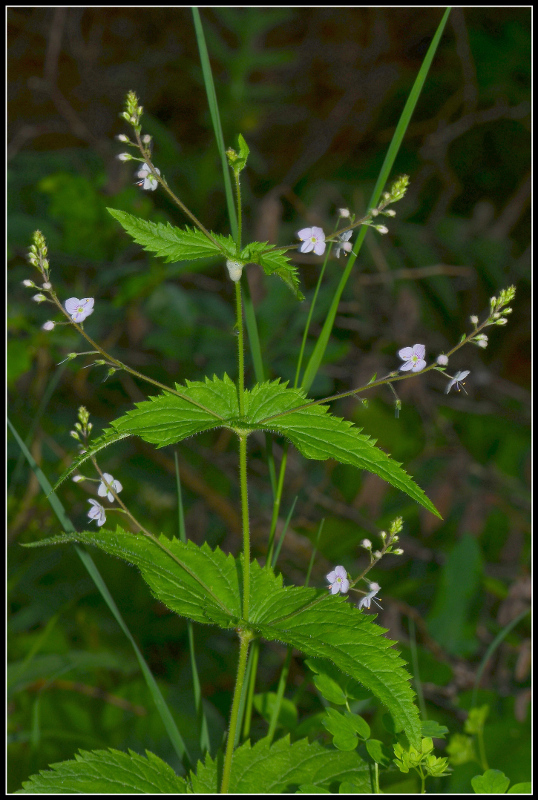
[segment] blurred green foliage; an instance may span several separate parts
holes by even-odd
[[[336,562],[356,573],[366,561],[358,542],[372,538],[398,514],[404,516],[403,557],[384,559],[377,573],[386,612],[379,617],[411,663],[409,617],[417,624],[418,667],[428,717],[459,733],[478,665],[492,639],[528,604],[530,447],[529,440],[530,165],[529,152],[530,11],[509,7],[454,9],[396,168],[411,175],[411,188],[384,238],[368,233],[354,277],[346,289],[323,369],[312,388],[317,396],[347,390],[396,368],[399,347],[424,341],[430,358],[450,349],[501,286],[518,286],[513,313],[506,328],[491,329],[488,349],[459,352],[448,370],[469,369],[468,396],[444,393],[444,381],[436,373],[401,384],[402,412],[395,420],[392,395],[378,391],[365,406],[349,399],[333,409],[360,425],[409,470],[445,517],[440,523],[375,478],[339,465],[307,462],[290,451],[282,518],[299,497],[278,564],[288,582],[302,584],[320,520],[326,518],[311,580],[319,586]],[[145,106],[144,129],[153,136],[155,161],[176,191],[208,228],[229,233],[217,153],[212,137],[189,8],[9,8],[8,246],[10,287],[8,361],[10,417],[52,482],[76,454],[70,434],[80,404],[88,407],[97,433],[148,391],[121,372],[110,378],[82,358],[56,368],[69,352],[84,349],[74,330],[61,326],[46,334],[47,306],[34,304],[20,281],[35,277],[25,257],[33,230],[40,229],[47,239],[55,289],[61,298],[95,296],[96,312],[86,321],[89,334],[129,365],[164,383],[234,372],[233,291],[221,263],[162,264],[131,243],[105,210],[108,205],[149,219],[184,224],[163,193],[145,194],[135,187],[132,165],[119,163],[114,135],[125,131],[118,117],[127,90],[135,89]],[[327,8],[308,9],[206,8],[202,13],[227,145],[243,132],[252,153],[243,182],[248,237],[285,244],[307,223],[331,227],[338,207],[363,211],[395,124],[440,15],[439,9]],[[8,442],[9,491],[10,695],[9,791],[46,764],[72,757],[78,747],[148,748],[178,767],[130,651],[73,551],[22,550],[17,543],[58,533],[57,522],[12,439]],[[149,597],[134,569],[96,553],[91,553],[156,676],[192,752],[197,742],[186,626]],[[237,552],[240,547],[235,442],[224,432],[196,437],[178,448],[188,537]],[[529,623],[526,617],[495,652],[482,679],[480,701],[492,704],[485,732],[488,759],[515,782],[529,779],[528,647]],[[177,502],[173,455],[128,439],[107,452],[100,466],[121,479],[132,512],[169,536],[177,535]],[[249,277],[269,377],[293,378],[297,350],[319,266],[297,258],[307,300],[299,306],[285,287],[250,268]],[[213,745],[218,746],[227,720],[236,653],[233,636],[196,628],[196,650]],[[264,558],[272,506],[263,439],[252,437],[250,500],[255,557]],[[292,660],[288,696],[298,707],[297,730],[327,738],[318,716],[322,706],[299,659]],[[273,643],[261,651],[258,688],[275,691],[284,653]],[[60,493],[76,527],[87,527],[87,484],[67,484]],[[306,351],[314,344],[343,265],[330,261]],[[435,786],[438,792],[466,792],[480,765],[466,762]],[[367,703],[362,708],[375,735],[384,738],[380,718]],[[267,732],[261,704],[252,739]]]

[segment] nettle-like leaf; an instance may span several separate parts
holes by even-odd
[[[304,296],[299,289],[300,285],[297,267],[291,263],[289,258],[284,251],[272,247],[266,242],[264,243],[254,242],[249,244],[242,250],[240,258],[246,263],[254,263],[259,265],[267,276],[274,274],[281,278],[285,284],[289,287],[298,300],[304,300]]]
[[[201,547],[161,536],[157,543],[145,536],[128,533],[117,527],[116,531],[106,530],[69,534],[26,545],[32,547],[76,541],[96,545],[106,552],[137,566],[155,597],[176,613],[198,622],[218,625],[222,628],[248,626],[255,633],[270,641],[279,641],[296,648],[311,657],[328,659],[342,672],[365,686],[390,711],[397,729],[404,729],[411,743],[420,742],[420,723],[404,663],[390,641],[383,636],[384,630],[373,622],[373,616],[360,611],[340,596],[332,596],[325,590],[301,587],[283,587],[282,579],[268,567],[261,568],[256,561],[252,562],[250,578],[250,608],[248,620],[241,620],[242,562],[216,548],[213,552],[205,542]]]
[[[130,750],[126,753],[111,749],[90,752],[82,751],[75,755],[75,759],[53,764],[48,769],[31,776],[28,781],[23,782],[23,788],[15,793],[22,794],[103,794],[131,794],[135,793],[154,794],[164,793],[169,794],[186,793],[187,787],[185,780],[177,775],[170,766],[153,753],[146,751],[146,758]]]
[[[231,236],[226,237],[215,233],[210,233],[218,245],[213,242],[200,230],[187,228],[181,229],[170,224],[154,223],[134,216],[126,212],[115,209],[108,208],[109,213],[117,220],[131,237],[147,251],[164,258],[166,263],[216,256],[223,258],[235,258],[237,254],[235,243]]]
[[[239,794],[258,794],[261,786],[264,794],[290,793],[305,782],[322,789],[334,783],[334,789],[344,780],[350,781],[364,793],[370,793],[372,789],[368,764],[355,752],[341,752],[325,748],[317,742],[309,743],[307,738],[290,744],[289,735],[271,745],[264,738],[252,746],[248,741],[235,750],[233,756],[229,792]],[[192,791],[199,794],[219,793],[217,761],[206,755],[205,762],[199,764],[196,772],[189,775]]]
[[[106,447],[132,435],[128,433],[119,433],[113,429],[106,429],[100,437],[92,441],[90,445],[77,456],[56,482],[52,490],[53,492],[86,461],[98,453]]]
[[[234,383],[225,375],[223,379],[214,377],[203,382],[187,382],[186,388],[175,385],[185,398],[163,394],[137,404],[135,409],[111,423],[118,433],[139,435],[143,440],[161,446],[176,443],[193,434],[216,427],[227,427],[233,430],[268,430],[286,436],[307,459],[325,460],[331,458],[374,473],[406,494],[437,516],[441,516],[422,490],[397,463],[375,445],[375,441],[364,435],[350,422],[332,415],[325,405],[307,405],[307,398],[302,391],[290,388],[278,381],[257,384],[252,390],[245,393],[245,414],[240,419],[237,395]],[[186,398],[191,398],[202,404],[207,410],[192,406]]]

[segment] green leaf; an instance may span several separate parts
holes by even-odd
[[[93,456],[109,445],[128,437],[131,434],[125,433],[118,433],[112,429],[106,429],[102,436],[94,440],[86,450],[77,456],[56,482],[52,490],[53,492],[74,472],[86,461]]]
[[[333,744],[337,749],[345,751],[352,751],[357,747],[359,737],[366,740],[370,734],[370,729],[366,722],[359,716],[351,713],[347,711],[343,713],[331,708],[327,708],[322,723],[327,730],[333,735]]]
[[[347,779],[364,786],[364,792],[372,791],[368,773],[368,766],[356,752],[342,752],[327,749],[316,742],[310,744],[307,739],[290,744],[289,735],[271,745],[264,738],[253,746],[248,742],[242,745],[234,752],[232,764],[229,792],[239,794],[258,794],[262,786],[264,794],[285,793],[304,783],[327,789],[331,783]],[[206,755],[205,763],[199,765],[196,774],[191,774],[192,792],[200,794],[218,793],[219,789],[218,780],[218,762]]]
[[[136,404],[136,409],[129,411],[126,415],[111,423],[118,433],[139,435],[143,439],[160,447],[178,442],[197,433],[217,427],[234,427],[239,421],[239,407],[236,386],[226,374],[223,379],[206,377],[204,382],[194,382],[186,381],[186,388],[176,384],[176,389],[186,397],[204,405],[208,412],[173,394],[162,394]]]
[[[147,251],[164,258],[167,263],[172,262],[217,256],[228,258],[236,258],[236,247],[232,238],[213,233],[211,235],[216,243],[212,242],[203,232],[192,228],[181,229],[169,224],[155,223],[138,218],[124,211],[108,208],[109,213],[117,220],[131,237]]]
[[[269,567],[262,568],[254,561],[251,566],[250,585],[250,620],[241,620],[242,562],[218,549],[212,551],[205,542],[201,547],[162,536],[157,540],[129,533],[118,528],[71,534],[25,545],[32,547],[76,541],[98,546],[103,550],[139,567],[154,596],[178,614],[198,622],[229,628],[248,625],[252,631],[270,641],[279,641],[298,649],[311,657],[328,659],[342,672],[365,686],[390,712],[396,726],[404,730],[411,743],[420,743],[420,723],[404,662],[392,647],[392,642],[384,637],[385,630],[374,623],[373,616],[364,614],[341,597],[328,594],[326,590],[301,587],[282,587],[282,576],[276,576]]]
[[[24,788],[15,793],[38,794],[131,794],[136,793],[151,794],[169,794],[186,793],[187,784],[184,779],[176,775],[170,766],[155,755],[146,750],[146,758],[130,750],[128,754],[113,749],[88,752],[82,750],[75,755],[75,759],[51,765],[50,769],[31,776],[28,781],[23,782]]]
[[[219,426],[237,430],[269,430],[286,436],[307,459],[325,460],[331,458],[372,472],[402,491],[434,514],[440,516],[433,504],[396,461],[375,446],[375,441],[364,435],[351,422],[332,416],[325,405],[307,405],[307,399],[301,390],[289,389],[278,381],[257,384],[252,390],[245,393],[245,415],[240,419],[236,388],[226,374],[222,380],[215,377],[204,382],[187,382],[186,387],[175,386],[184,396],[204,406],[205,410],[191,405],[187,400],[170,394],[163,394],[140,403],[126,415],[111,423],[118,433],[138,435],[146,441],[162,446],[176,443],[193,434]],[[212,413],[221,417],[216,420]]]
[[[509,777],[508,779],[501,770],[489,769],[481,775],[477,775],[471,779],[471,784],[473,789],[476,794],[495,794],[506,793],[510,783]]]
[[[363,687],[358,683],[348,676],[344,675],[338,670],[334,666],[331,662],[318,659],[307,659],[305,663],[311,671],[315,673],[313,679],[315,686],[325,699],[337,705],[344,705],[350,700],[365,700],[368,696]]]
[[[300,284],[298,274],[298,270],[296,266],[292,264],[290,260],[283,250],[272,248],[267,243],[253,242],[243,248],[240,258],[246,263],[254,263],[259,265],[267,276],[274,274],[281,278],[300,302],[305,299],[299,288]]]
[[[253,698],[253,705],[257,712],[268,722],[270,722],[278,699],[277,692],[264,692],[266,693],[255,694]],[[279,704],[278,725],[282,726],[288,730],[294,729],[297,723],[297,716],[298,714],[296,705],[289,699],[283,697]]]

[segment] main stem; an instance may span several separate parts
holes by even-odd
[[[245,679],[249,643],[253,637],[252,632],[239,627],[240,646],[238,666],[228,732],[221,788],[221,793],[227,793],[229,786],[236,733],[240,722],[239,717],[241,696]],[[239,471],[242,517],[243,539],[243,582],[242,619],[247,623],[249,615],[250,585],[250,539],[248,505],[247,468],[247,431],[239,434]],[[244,337],[242,311],[241,284],[239,280],[235,283],[236,301],[236,324],[238,339],[238,398],[240,415],[244,415]]]

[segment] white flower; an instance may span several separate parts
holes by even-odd
[[[472,324],[476,326],[478,323],[478,316],[474,315],[471,315],[470,320]]]
[[[373,227],[379,232],[382,234],[386,234],[388,233],[388,229],[386,226],[382,225],[374,225]]]
[[[149,190],[153,191],[157,189],[158,185],[159,185],[157,180],[146,163],[135,175],[141,180],[135,185],[141,186],[145,190]],[[161,174],[159,169],[155,167],[155,172],[159,175]]]
[[[91,519],[96,521],[98,526],[102,526],[106,521],[106,515],[105,510],[100,503],[92,499],[87,500],[93,506],[88,513],[88,515]]]
[[[116,156],[117,159],[121,161],[128,161],[133,159],[132,155],[128,153],[121,153]]]
[[[370,540],[368,539],[364,539],[363,541],[362,539],[361,546],[364,548],[369,550],[372,548],[372,544]]]
[[[334,570],[329,573],[326,577],[330,584],[328,588],[333,595],[339,593],[347,593],[349,586],[349,582],[346,569],[342,566],[336,566]]]
[[[46,321],[42,326],[42,329],[46,331],[51,331],[55,327],[55,323],[54,322],[49,320],[50,321]]]
[[[339,217],[344,218],[348,218],[350,217],[350,213],[349,209],[345,208],[341,208],[337,210]]]
[[[446,366],[448,363],[448,357],[444,354],[442,354],[438,356],[436,360],[438,365],[442,366]]]
[[[114,501],[114,497],[110,490],[110,486],[118,494],[123,489],[122,484],[118,481],[113,479],[112,475],[108,473],[103,473],[104,481],[102,479],[98,488],[98,495],[101,497],[107,497],[110,503]]]
[[[407,347],[403,348],[398,351],[398,355],[405,363],[400,368],[401,371],[410,371],[417,372],[422,370],[426,365],[426,361],[424,360],[425,350],[425,346],[421,344],[416,344],[411,347]]]
[[[301,229],[297,234],[297,235],[303,242],[299,249],[300,252],[305,253],[311,252],[313,250],[316,255],[322,255],[325,251],[326,247],[324,231],[320,227],[314,226],[315,227]]]
[[[47,298],[41,293],[34,295],[32,298],[35,302],[39,303],[44,302]]]
[[[377,604],[379,608],[382,608],[375,598],[375,597],[381,589],[380,585],[374,582],[370,584],[370,591],[359,601],[358,606],[359,609],[363,608],[370,608],[372,600]]]
[[[335,254],[336,258],[340,257],[341,251],[345,255],[352,250],[352,246],[349,240],[351,238],[353,231],[349,230],[338,235],[338,242],[335,248]]]
[[[86,319],[89,315],[93,313],[94,298],[84,298],[80,300],[75,297],[71,297],[64,304],[67,312],[69,313],[73,321],[77,322],[81,322]]]
[[[77,483],[81,481],[85,480],[84,476],[80,475],[75,475],[72,479],[73,482]]]
[[[32,281],[28,279],[22,281],[22,285],[28,288],[36,288],[36,284]]]
[[[464,387],[464,379],[470,374],[470,370],[466,370],[457,372],[455,376],[450,381],[445,389],[445,393],[448,394],[454,384],[459,392],[462,388],[465,393],[467,393]]]

